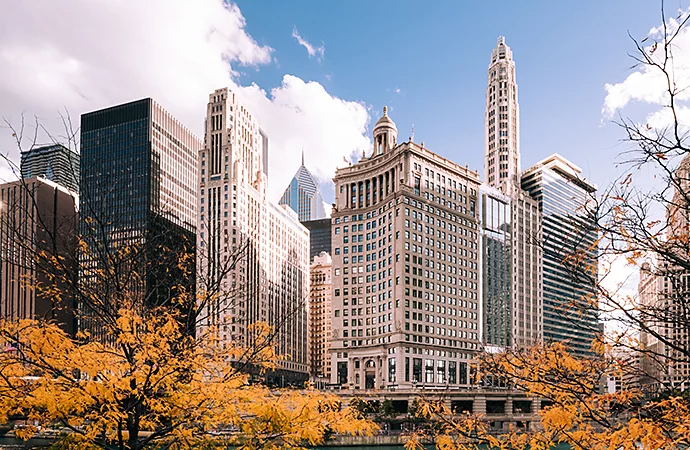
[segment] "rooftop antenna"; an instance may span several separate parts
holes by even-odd
[[[414,136],[415,132],[414,128],[414,124],[412,124],[411,136],[410,137],[410,142],[414,142]]]

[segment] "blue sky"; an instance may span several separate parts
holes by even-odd
[[[559,152],[583,168],[584,174],[602,187],[611,180],[613,160],[625,147],[619,143],[623,133],[602,115],[606,83],[622,82],[630,72],[632,61],[626,54],[634,49],[627,33],[640,38],[660,22],[659,3],[655,1],[621,0],[567,2],[525,1],[466,2],[462,1],[360,1],[239,1],[238,5],[247,21],[246,30],[260,43],[274,48],[275,64],[241,70],[240,78],[245,85],[254,82],[265,89],[278,85],[285,72],[320,83],[333,95],[344,99],[364,102],[369,108],[374,123],[384,105],[388,105],[399,130],[399,139],[407,139],[414,123],[416,141],[423,141],[431,150],[483,172],[483,129],[486,75],[490,54],[498,36],[503,35],[513,51],[516,63],[521,113],[521,149],[523,170],[553,152]],[[295,26],[301,36],[315,46],[325,46],[323,59],[311,58],[291,35]],[[669,1],[666,7],[671,11],[686,4]]]
[[[387,104],[399,130],[399,140],[407,140],[414,123],[416,140],[437,153],[483,173],[485,88],[488,62],[498,36],[504,35],[516,61],[521,117],[522,169],[557,151],[583,168],[584,175],[603,187],[620,171],[612,170],[614,158],[627,147],[619,143],[624,134],[602,114],[607,83],[616,84],[615,111],[642,119],[659,107],[659,87],[652,76],[630,70],[633,45],[626,33],[643,39],[661,20],[658,0],[506,1],[478,2],[455,0],[412,1],[316,0],[149,0],[145,2],[96,0],[64,0],[60,2],[9,2],[0,19],[0,115],[16,125],[20,114],[40,117],[42,126],[56,135],[62,131],[58,111],[69,111],[76,123],[82,113],[145,97],[154,98],[201,138],[208,93],[223,86],[235,90],[270,136],[269,197],[277,201],[298,167],[303,149],[309,169],[323,181],[326,201],[333,197],[329,181],[343,160],[370,150],[370,130]],[[7,129],[0,131],[0,149],[16,162],[19,154]],[[690,0],[666,0],[667,16],[673,15]],[[0,182],[18,176],[0,160]],[[311,56],[293,35],[297,34],[313,47]],[[683,36],[683,47],[690,47],[690,34]]]

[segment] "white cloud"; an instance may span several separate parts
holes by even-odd
[[[617,113],[633,102],[639,102],[650,106],[652,111],[647,118],[647,123],[652,127],[656,127],[666,125],[670,116],[663,112],[669,101],[667,90],[667,83],[663,73],[657,68],[649,65],[641,64],[621,82],[604,85],[606,95],[602,111],[607,118],[611,118]],[[668,66],[678,88],[676,99],[681,104],[690,99],[690,28],[686,27],[680,31],[674,40],[672,47],[673,63]],[[664,54],[663,47],[663,27],[651,28],[647,36],[641,44],[645,52],[654,62],[662,62]],[[667,26],[670,34],[677,30],[680,23],[687,15],[689,11],[681,11],[677,17],[667,20]]]
[[[349,157],[371,147],[370,141],[365,133],[369,115],[364,105],[357,102],[347,101],[331,96],[322,85],[316,82],[306,82],[292,75],[285,75],[281,86],[271,89],[269,96],[256,85],[241,88],[240,95],[251,111],[255,111],[256,118],[268,132],[270,153],[269,162],[269,188],[272,199],[278,199],[300,165],[302,148],[305,152],[305,165],[319,180],[326,181],[332,179],[336,167],[343,164],[343,156]]]
[[[145,97],[152,97],[201,137],[206,104],[209,93],[218,88],[227,86],[237,91],[257,117],[270,138],[270,191],[275,200],[299,165],[299,155],[303,145],[309,169],[322,179],[330,179],[336,166],[344,157],[370,146],[366,131],[368,112],[360,103],[332,97],[319,83],[306,81],[286,74],[281,85],[266,91],[255,85],[238,86],[235,69],[241,66],[258,68],[273,61],[274,49],[252,38],[245,29],[245,20],[237,6],[218,0],[149,0],[145,2],[118,0],[67,0],[60,2],[9,2],[0,16],[0,115],[17,123],[22,112],[40,117],[44,125],[55,134],[62,131],[58,112],[67,109],[77,123],[81,113]],[[0,148],[4,152],[14,148],[8,130],[0,129]],[[0,170],[0,176],[9,176]]]
[[[296,27],[293,27],[292,37],[296,39],[298,43],[306,49],[308,53],[310,58],[316,57],[320,61],[324,57],[325,51],[325,46],[323,45],[316,47],[310,43],[300,35]]]

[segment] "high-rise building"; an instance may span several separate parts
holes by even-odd
[[[329,383],[331,376],[330,354],[329,350],[331,333],[332,287],[332,257],[327,253],[323,252],[314,258],[310,268],[309,324],[310,371],[313,381]]]
[[[77,208],[78,200],[74,192],[45,178],[32,177],[0,185],[0,318],[14,320],[31,318],[53,320],[72,336],[75,332],[74,307],[74,284],[77,273],[76,251],[77,247]]]
[[[330,254],[332,253],[331,248],[331,218],[327,218],[323,219],[305,221],[301,223],[310,231],[310,257],[313,261],[314,257],[319,255],[323,252]]]
[[[594,340],[600,331],[596,293],[596,284],[598,280],[596,218],[591,211],[591,201],[596,192],[596,186],[581,176],[581,169],[558,154],[554,154],[524,172],[522,179],[522,187],[538,203],[542,216],[543,274],[543,333],[545,342],[565,342],[575,354],[588,354]]]
[[[510,198],[496,189],[483,184],[480,189],[480,221],[481,225],[480,258],[482,288],[481,292],[482,304],[482,340],[488,346],[492,347],[507,348],[513,345],[512,336],[513,279],[512,272],[512,219]]]
[[[505,43],[504,37],[499,37],[497,46],[493,50],[488,71],[487,104],[485,119],[486,123],[485,181],[489,186],[498,188],[505,193],[510,193],[515,189],[520,187],[519,110],[515,66],[511,50]]]
[[[318,182],[304,165],[304,154],[302,154],[302,160],[301,165],[280,199],[279,204],[287,205],[297,212],[300,222],[326,218],[323,199],[320,191]]]
[[[195,279],[194,270],[180,269],[179,258],[194,252],[196,237],[196,220],[198,171],[196,159],[201,143],[191,132],[153,100],[148,98],[85,114],[81,117],[80,206],[80,232],[89,249],[82,262],[83,281],[102,292],[103,301],[112,302],[125,291],[132,301],[146,305],[158,305],[169,301],[180,286],[192,293]],[[111,271],[130,266],[126,273],[130,275],[126,282]],[[89,311],[84,311],[87,328],[98,327],[98,323],[88,324]],[[117,305],[100,305],[106,309]]]
[[[268,137],[260,128],[255,118],[231,90],[224,88],[210,93],[206,113],[205,146],[198,153],[198,164],[200,172],[197,245],[198,288],[201,296],[207,299],[199,332],[205,332],[211,328],[218,329],[220,341],[251,345],[253,341],[253,325],[260,322],[269,324],[275,331],[275,350],[288,358],[278,362],[279,369],[268,374],[268,382],[280,385],[306,381],[309,373],[308,354],[307,303],[309,292],[309,232],[299,221],[296,212],[286,206],[277,206],[267,199],[266,190]]]
[[[504,347],[522,347],[536,344],[542,340],[542,300],[541,279],[542,275],[540,239],[541,219],[538,204],[521,189],[520,174],[519,109],[515,66],[511,49],[507,46],[503,37],[499,37],[497,46],[493,50],[488,71],[488,83],[486,95],[485,130],[485,178],[487,186],[484,197],[487,207],[502,209],[508,204],[510,208],[510,218],[505,219],[501,235],[511,234],[510,244],[500,244],[500,252],[494,229],[486,231],[483,252],[483,272],[485,276],[482,296],[485,331],[485,345]],[[506,196],[501,198],[487,188],[493,188]],[[510,264],[505,263],[505,251],[510,251]],[[506,292],[505,280],[511,280],[510,293]],[[492,215],[485,218],[494,221]]]
[[[658,253],[650,255],[640,268],[638,316],[643,325],[640,335],[641,350],[641,384],[652,391],[669,390],[690,390],[690,359],[687,351],[690,347],[690,332],[688,328],[690,321],[687,311],[687,300],[690,295],[690,273],[683,262],[688,260],[688,228],[690,224],[690,206],[688,200],[690,189],[690,157],[686,156],[681,162],[672,179],[673,195],[668,204],[666,213],[667,235],[665,241],[657,247]]]
[[[384,109],[383,115],[373,129],[374,147],[373,154],[348,167],[338,169],[335,176],[336,204],[333,210],[333,303],[331,353],[332,383],[359,389],[425,386],[469,386],[469,364],[479,348],[480,315],[478,254],[479,244],[478,191],[480,183],[478,174],[446,159],[413,142],[397,143],[397,127]]]
[[[45,146],[37,147],[21,153],[20,169],[22,178],[42,177],[59,184],[69,189],[73,192],[78,193],[80,176],[79,173],[79,155],[70,149],[60,144],[54,144]]]

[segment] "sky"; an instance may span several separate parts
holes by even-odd
[[[491,2],[387,0],[376,1],[190,0],[87,0],[35,1],[6,1],[0,19],[0,117],[17,127],[23,113],[29,125],[38,117],[43,127],[57,137],[62,134],[60,113],[68,112],[77,127],[82,113],[150,96],[201,137],[208,94],[225,85],[236,91],[270,136],[269,195],[276,202],[299,166],[303,150],[307,167],[321,180],[325,201],[332,201],[334,169],[371,151],[370,131],[386,105],[399,130],[399,141],[407,140],[414,124],[415,139],[431,150],[483,174],[485,92],[489,59],[498,37],[504,35],[515,59],[519,95],[522,168],[527,168],[556,151],[584,169],[582,174],[603,188],[622,172],[616,165],[626,148],[621,130],[610,121],[619,115],[654,124],[664,122],[659,80],[634,65],[628,54],[635,49],[629,35],[641,40],[661,24],[660,2],[652,0],[585,0],[573,2],[495,0]],[[19,154],[10,129],[0,127],[0,151],[16,162]],[[690,33],[679,38],[680,56],[690,68]],[[666,0],[667,18],[688,7],[689,0]],[[16,176],[0,162],[0,183]],[[28,126],[23,144],[26,149],[33,134]],[[38,142],[49,140],[41,131]]]
[[[0,22],[0,115],[16,126],[23,112],[30,123],[36,115],[51,134],[60,134],[59,112],[68,111],[75,121],[85,112],[150,95],[201,137],[207,95],[217,87],[231,86],[254,111],[271,139],[269,194],[276,201],[299,165],[302,149],[309,169],[322,181],[326,201],[332,200],[331,179],[337,166],[371,148],[370,131],[386,104],[399,129],[399,141],[408,139],[414,124],[415,140],[433,151],[483,173],[485,88],[489,58],[498,36],[505,36],[516,62],[521,120],[522,169],[557,151],[583,168],[583,174],[601,186],[611,181],[613,162],[622,149],[620,132],[605,109],[606,85],[621,83],[633,73],[628,53],[634,49],[628,34],[641,39],[662,21],[657,1],[624,0],[568,2],[527,1],[463,2],[453,0],[422,2],[408,0],[371,2],[360,0],[343,2],[259,0],[224,3],[217,0],[148,0],[144,2],[121,0],[65,0],[58,2],[9,2]],[[18,154],[6,128],[0,131],[0,150],[16,159]],[[686,4],[667,1],[666,10],[674,11]],[[13,177],[0,168],[0,181]]]

